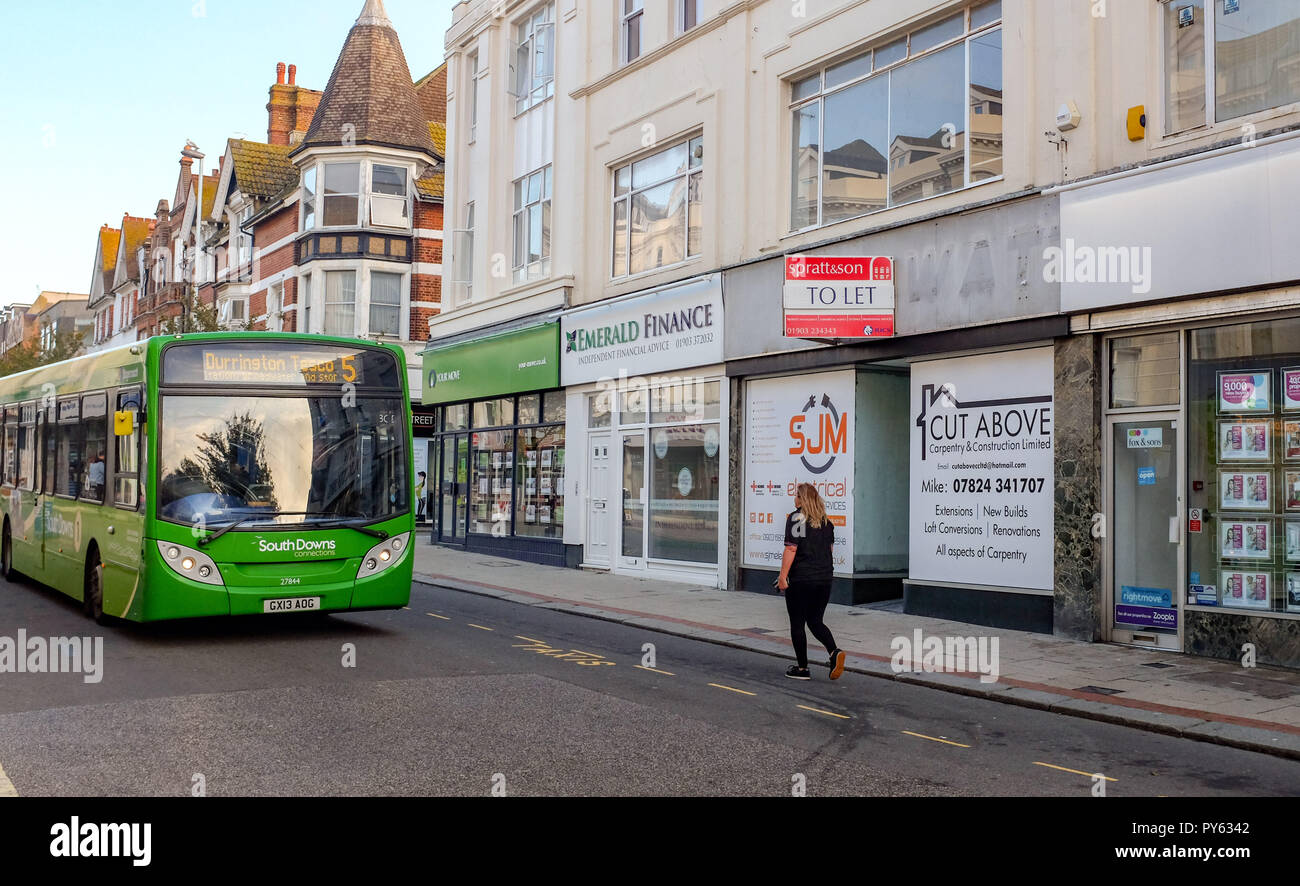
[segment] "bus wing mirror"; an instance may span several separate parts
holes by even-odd
[[[132,411],[118,411],[114,413],[114,432],[116,436],[129,436],[133,434],[135,429],[135,413]]]

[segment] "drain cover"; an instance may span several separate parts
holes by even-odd
[[[1083,687],[1079,687],[1076,691],[1107,695],[1115,695],[1120,694],[1124,691],[1116,689],[1089,685]]]
[[[1160,669],[1176,667],[1172,664],[1163,662],[1148,662],[1150,663],[1145,663],[1141,666]]]

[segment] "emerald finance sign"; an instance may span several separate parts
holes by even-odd
[[[784,335],[793,338],[810,338],[859,339],[892,337],[894,333],[895,288],[894,283],[894,261],[888,257],[811,256],[795,255],[786,257],[783,293]]]

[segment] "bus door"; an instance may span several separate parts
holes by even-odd
[[[44,423],[36,402],[21,405],[18,439],[18,474],[13,503],[13,564],[21,572],[35,573],[44,568],[43,544],[44,524],[41,513],[41,431]]]

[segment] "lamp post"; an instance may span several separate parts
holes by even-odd
[[[199,264],[202,251],[201,238],[204,176],[203,172],[205,155],[201,153],[193,142],[187,140],[186,148],[182,152],[183,157],[198,160],[198,175],[197,204],[195,208],[195,246],[192,275],[193,295],[197,305],[199,294]],[[182,299],[181,312],[181,333],[187,332],[186,304]]]

